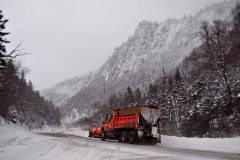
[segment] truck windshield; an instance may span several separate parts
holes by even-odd
[[[106,121],[110,121],[112,117],[112,115],[111,114],[107,114],[106,117]]]

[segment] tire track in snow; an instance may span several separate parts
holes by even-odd
[[[116,141],[101,141],[100,139],[78,136],[69,134],[65,134],[60,132],[58,133],[38,133],[38,134],[51,137],[59,138],[63,139],[64,143],[70,143],[72,146],[85,147],[85,149],[89,149],[91,151],[84,151],[88,156],[83,159],[94,158],[88,155],[90,154],[96,154],[93,152],[98,152],[100,156],[95,159],[101,158],[102,159],[190,159],[201,159],[226,160],[236,160],[240,159],[240,156],[236,154],[217,153],[215,152],[202,151],[182,149],[170,148],[163,147],[159,145],[145,145],[139,144],[131,145],[133,144],[120,143]],[[95,151],[91,148],[96,148]],[[124,154],[120,157],[119,154]]]

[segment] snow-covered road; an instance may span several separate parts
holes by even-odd
[[[239,150],[240,138],[216,139],[204,139],[194,138],[176,137],[164,136],[163,139],[164,143],[155,145],[145,145],[120,143],[116,141],[101,141],[100,139],[87,137],[87,132],[80,129],[62,130],[60,129],[58,133],[55,129],[50,129],[49,132],[41,133],[34,133],[26,131],[25,129],[14,125],[7,125],[0,126],[0,160],[78,160],[98,160],[109,159],[113,160],[117,159],[142,159],[150,160],[154,159],[167,160],[202,160],[206,159],[215,160],[240,160]],[[225,143],[225,148],[220,146]],[[206,145],[206,148],[200,147]],[[217,152],[208,152],[210,150]],[[202,151],[207,149],[208,151]]]
[[[240,156],[235,154],[226,154],[222,153],[208,152],[178,149],[165,148],[158,145],[134,145],[122,143],[118,143],[117,141],[105,141],[105,142],[95,138],[90,138],[68,134],[60,133],[42,133],[40,134],[50,138],[54,147],[45,155],[50,154],[57,156],[57,159],[142,159],[147,160],[158,159],[163,160],[167,159],[168,160],[172,159],[177,160],[198,160],[207,159],[217,160],[230,159],[228,160],[240,159]],[[61,152],[58,153],[53,153],[57,150]],[[65,155],[60,153],[67,153]],[[44,156],[41,158],[45,159]],[[59,150],[64,150],[62,152]]]

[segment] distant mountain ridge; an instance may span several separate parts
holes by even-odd
[[[198,35],[199,29],[202,21],[207,21],[211,22],[216,19],[231,21],[231,11],[236,2],[235,0],[215,4],[199,11],[196,15],[187,17],[187,15],[181,19],[169,19],[161,23],[144,21],[140,22],[134,34],[125,42],[119,47],[115,48],[113,55],[109,57],[105,64],[93,73],[75,78],[58,84],[52,88],[44,91],[43,94],[46,98],[53,101],[53,103],[59,106],[63,106],[63,110],[67,117],[72,117],[74,110],[74,118],[69,118],[73,121],[79,118],[75,113],[82,113],[78,116],[90,114],[95,103],[99,101],[106,101],[111,94],[124,90],[128,85],[134,88],[138,87],[144,90],[149,83],[160,76],[163,68],[168,72],[174,69],[182,63],[185,57],[190,55],[194,48],[201,46],[201,41]]]
[[[52,87],[53,88],[43,90],[41,93],[47,100],[51,100],[56,106],[61,107],[67,103],[67,101],[79,91],[88,85],[91,80],[92,76],[93,76],[93,72],[91,72],[82,76],[77,76],[73,78],[59,83]]]

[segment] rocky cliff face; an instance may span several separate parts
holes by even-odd
[[[234,1],[233,1],[216,4],[201,10],[194,16],[184,17],[181,19],[169,19],[162,23],[144,21],[140,22],[134,34],[124,43],[120,47],[116,48],[113,54],[97,73],[98,75],[102,75],[106,77],[106,79],[110,78],[115,79],[123,76],[131,72],[137,72],[141,67],[154,68],[160,68],[164,67],[169,70],[174,68],[180,64],[184,58],[190,54],[194,47],[198,47],[201,43],[198,33],[200,26],[202,21],[207,21],[211,22],[216,19],[222,20],[226,19],[231,20],[231,10],[235,3]]]
[[[237,1],[228,1],[219,4],[215,4],[199,11],[196,15],[187,17],[186,16],[181,19],[169,19],[161,23],[144,21],[140,22],[134,34],[125,42],[121,46],[116,48],[112,56],[107,60],[105,64],[96,71],[88,75],[75,78],[61,83],[48,90],[43,92],[46,97],[58,105],[64,106],[65,114],[71,117],[71,113],[74,109],[74,115],[78,112],[88,112],[93,104],[98,101],[105,101],[110,94],[116,93],[127,87],[127,86],[144,88],[151,81],[160,76],[163,68],[167,71],[171,71],[172,70],[181,64],[185,57],[190,55],[193,49],[201,45],[201,41],[198,35],[199,29],[202,21],[207,21],[211,22],[216,19],[231,21],[231,11]],[[77,117],[71,120],[79,118]]]

